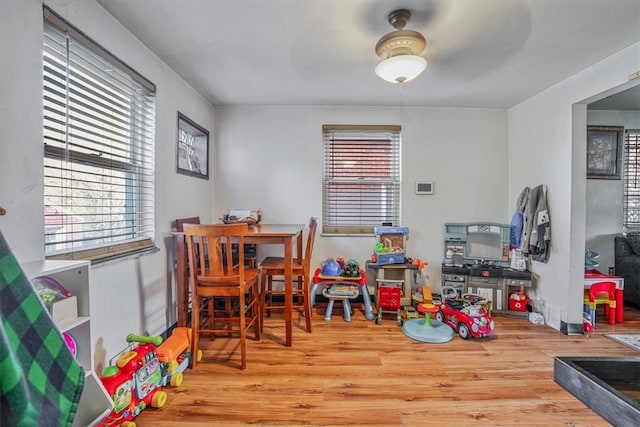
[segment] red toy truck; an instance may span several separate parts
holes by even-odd
[[[98,426],[112,426],[135,427],[136,423],[132,421],[146,406],[161,407],[166,403],[167,394],[162,389],[163,376],[162,365],[157,356],[157,347],[162,341],[161,337],[149,337],[130,335],[126,337],[128,342],[138,342],[138,345],[129,349],[117,359],[116,364],[105,368],[101,377],[104,386],[113,399],[114,407],[111,413]]]

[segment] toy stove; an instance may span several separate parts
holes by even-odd
[[[452,286],[458,293],[472,292],[485,297],[492,302],[493,311],[512,314],[508,307],[508,299],[510,295],[524,287],[532,287],[532,276],[530,271],[518,271],[510,268],[509,250],[510,244],[510,225],[493,223],[469,223],[465,224],[447,223],[445,227],[444,252],[445,256],[442,265],[442,286]]]
[[[452,264],[444,262],[442,266],[443,281],[464,282],[464,277],[468,276],[481,277],[504,278],[524,279],[529,280],[531,277],[531,272],[526,270],[522,271],[515,270],[507,266],[494,264],[478,264],[474,263],[458,264]],[[443,285],[448,284],[443,282]]]
[[[469,266],[469,275],[479,277],[503,277],[504,267],[499,265],[489,264],[482,263],[484,264],[473,264]]]

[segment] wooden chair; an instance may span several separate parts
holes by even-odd
[[[184,235],[179,234],[175,236],[176,240],[176,271],[177,291],[182,293],[177,296],[178,326],[186,326],[189,322],[191,298],[188,282],[189,282],[189,262],[186,247],[186,241]],[[176,219],[173,225],[177,233],[183,233],[183,228],[184,224],[200,224],[200,217],[189,217],[187,218],[180,218]]]
[[[293,259],[293,279],[297,281],[297,286],[294,286],[292,294],[293,300],[293,308],[302,310],[305,318],[307,332],[312,332],[311,315],[312,317],[311,299],[309,294],[311,287],[311,260],[317,226],[317,218],[311,217],[309,221],[305,252],[302,259]],[[260,265],[261,275],[261,327],[263,327],[265,311],[270,315],[270,311],[276,309],[284,310],[284,289],[273,289],[273,282],[284,283],[284,257],[266,257]],[[282,301],[274,300],[274,296],[278,296],[282,297]]]
[[[193,333],[192,354],[198,353],[200,333],[209,333],[212,338],[217,334],[234,335],[239,332],[241,355],[241,369],[246,369],[246,334],[253,327],[256,341],[260,339],[260,310],[258,270],[245,268],[244,238],[248,233],[248,224],[224,224],[206,225],[184,224],[184,232],[187,242],[187,249],[189,260],[189,269],[192,286],[192,327]],[[212,305],[216,297],[222,297],[227,305],[224,316],[218,317],[213,307],[209,307],[208,319],[201,319],[201,305],[207,301]],[[234,263],[234,252],[224,248],[231,248],[232,242],[238,244],[237,263]],[[193,369],[197,364],[194,359]]]
[[[185,231],[184,230],[184,224],[201,224],[200,219],[200,217],[191,217],[187,218],[180,218],[175,220],[176,231],[181,232]]]
[[[257,252],[257,245],[253,244],[246,244],[244,248],[245,250],[245,259],[246,265],[250,268],[256,268],[258,255]],[[200,217],[191,217],[189,218],[181,218],[175,220],[176,231],[181,232],[183,231],[183,224],[201,224]],[[234,246],[234,251],[237,251],[235,243]]]
[[[616,308],[616,284],[613,282],[607,282],[605,281],[592,284],[589,289],[584,291],[584,308],[591,318],[592,325],[595,329],[595,316],[598,303],[605,305],[605,316],[608,317],[610,324],[615,324]]]

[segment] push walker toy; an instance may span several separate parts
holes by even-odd
[[[382,313],[391,313],[396,314],[396,319],[398,326],[403,326],[403,321],[401,311],[401,298],[402,288],[404,281],[402,280],[376,279],[377,285],[377,297],[378,311],[376,320],[376,324],[380,325],[382,322]]]

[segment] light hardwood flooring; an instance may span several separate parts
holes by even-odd
[[[135,419],[138,427],[162,427],[255,425],[390,426],[605,426],[610,425],[552,380],[554,356],[640,356],[639,352],[606,338],[606,333],[640,333],[640,311],[626,308],[624,324],[609,325],[599,316],[596,330],[590,335],[567,336],[547,326],[532,324],[525,319],[495,316],[496,332],[493,338],[463,340],[456,335],[452,341],[442,344],[429,344],[414,341],[405,336],[392,315],[385,315],[381,325],[365,320],[361,307],[354,306],[353,322],[344,323],[337,305],[332,321],[324,322],[321,305],[313,315],[313,334],[304,332],[304,319],[296,319],[292,348],[283,347],[284,328],[280,313],[266,320],[264,332],[259,342],[248,339],[248,361],[246,370],[238,370],[239,356],[236,339],[216,338],[212,343],[207,337],[201,340],[204,356],[196,371],[186,370],[182,386],[167,388],[168,400],[163,408],[148,408]]]

